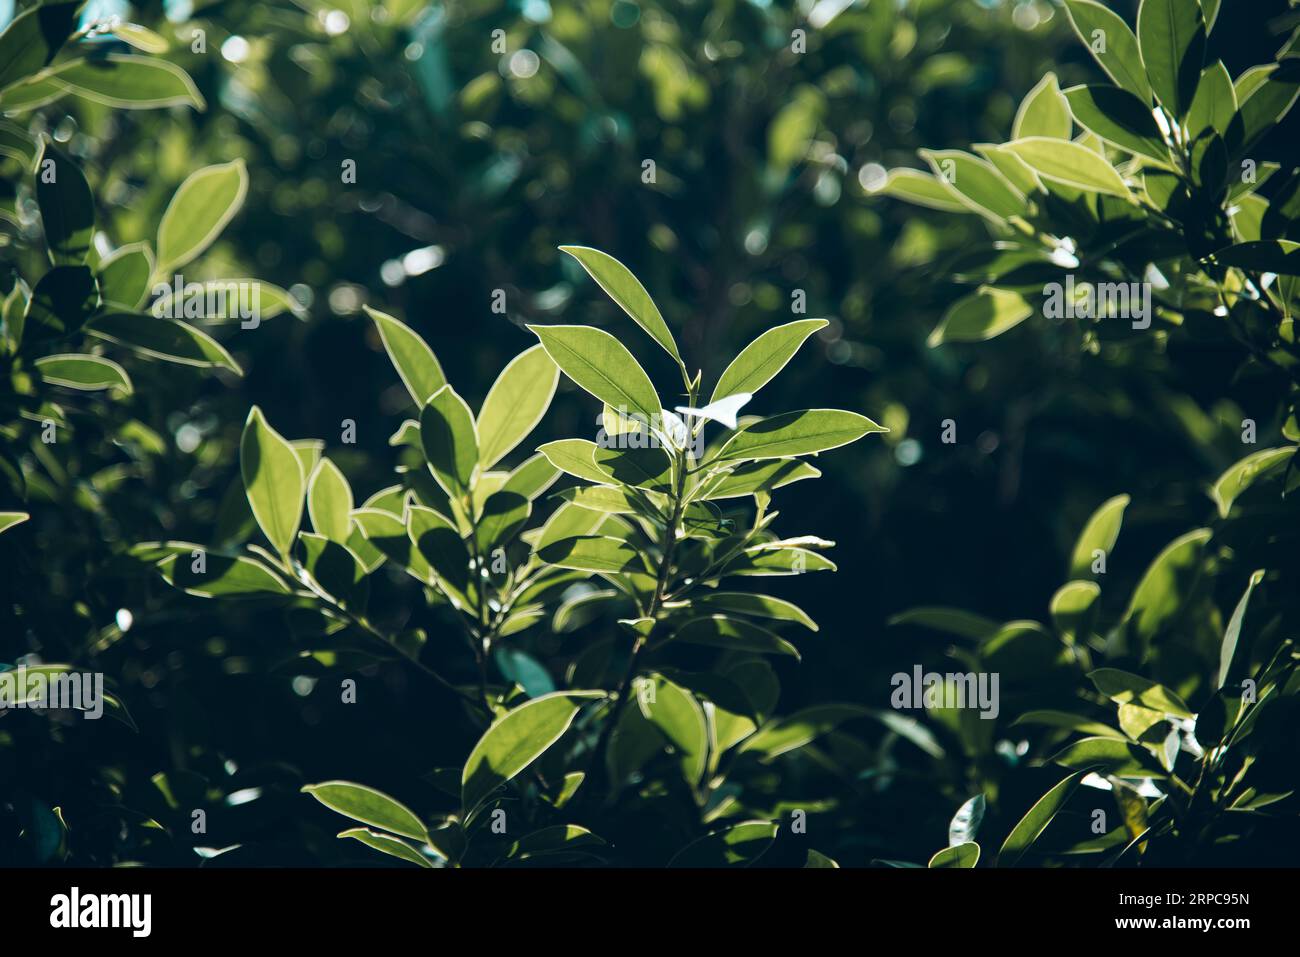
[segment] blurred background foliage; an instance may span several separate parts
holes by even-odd
[[[194,376],[160,364],[136,372],[136,395],[53,462],[33,463],[33,522],[1,542],[0,659],[89,660],[117,679],[141,730],[0,726],[0,735],[53,735],[59,747],[0,749],[0,771],[82,828],[73,863],[194,861],[180,808],[208,807],[209,832],[242,849],[213,863],[374,862],[332,838],[337,821],[296,793],[304,780],[359,779],[419,805],[410,783],[432,768],[460,763],[465,717],[400,663],[362,671],[362,708],[341,705],[334,684],[300,672],[292,623],[281,614],[177,595],[121,553],[137,540],[229,541],[248,520],[238,481],[238,439],[249,405],[257,403],[287,438],[320,437],[361,498],[391,483],[404,396],[361,305],[400,315],[431,343],[459,391],[476,407],[502,365],[532,342],[525,321],[585,322],[625,335],[630,324],[555,246],[585,243],[617,255],[650,288],[691,365],[712,376],[759,331],[790,319],[797,303],[831,323],[764,394],[774,408],[836,405],[869,413],[892,432],[825,457],[823,482],[794,485],[776,499],[811,532],[835,540],[839,574],[786,580],[776,587],[823,624],[798,665],[780,665],[783,712],[826,699],[885,705],[892,673],[949,663],[941,637],[885,625],[891,614],[920,603],[965,607],[999,620],[1045,614],[1079,528],[1101,501],[1124,491],[1134,496],[1112,573],[1131,581],[1170,538],[1214,511],[1205,487],[1241,454],[1240,423],[1258,400],[1263,420],[1274,410],[1228,349],[1174,358],[1159,349],[1083,354],[1048,323],[1028,322],[996,344],[926,347],[926,337],[961,288],[937,279],[984,230],[977,217],[953,218],[867,195],[887,167],[921,165],[914,151],[1002,140],[1023,94],[1050,68],[1066,87],[1097,75],[1059,7],[1045,0],[736,0],[249,2],[138,4],[101,0],[85,16],[118,15],[157,30],[203,93],[209,109],[121,112],[72,98],[20,117],[32,132],[46,131],[85,167],[115,243],[147,239],[177,184],[199,166],[243,157],[252,179],[247,203],[202,264],[214,276],[255,276],[289,289],[305,306],[306,322],[284,313],[255,329],[214,330],[247,373]],[[808,794],[820,849],[847,866],[881,858],[926,860],[981,773],[953,752],[936,758],[878,727],[860,735],[833,734],[817,747],[859,773],[834,783],[812,747],[782,791]],[[1234,75],[1275,51],[1285,0],[1257,0],[1248,16],[1224,16],[1210,43]],[[596,432],[593,404],[566,381],[535,441]],[[119,803],[177,825],[175,838],[128,836]],[[126,452],[113,432],[130,416],[152,428],[153,453]],[[1297,140],[1294,115],[1255,152],[1280,161]],[[660,822],[624,820],[616,840],[653,848]],[[11,166],[2,185],[14,214],[5,234],[28,229]],[[409,612],[398,588],[380,606],[396,622]],[[29,849],[0,842],[0,861],[23,861]],[[939,442],[943,419],[956,422],[957,444]],[[356,421],[356,444],[340,442],[344,420]],[[1043,791],[1034,777],[1018,807]],[[1133,3],[1111,3],[1132,23]],[[583,632],[543,640],[580,643]],[[1016,765],[1014,743],[997,759]]]

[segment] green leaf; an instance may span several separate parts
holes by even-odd
[[[1249,643],[1243,646],[1240,641],[1242,627],[1253,590],[1263,579],[1265,571],[1261,569],[1252,573],[1225,630],[1220,650],[1219,673],[1217,686],[1220,690],[1227,685],[1230,678],[1240,678],[1245,671],[1249,658]]]
[[[1013,216],[1023,215],[1027,210],[1025,197],[1016,189],[986,160],[959,150],[920,150],[918,154],[930,164],[939,182],[951,192],[952,196],[972,210],[1000,223]]]
[[[1075,120],[1082,126],[1107,142],[1126,151],[1150,158],[1163,165],[1170,164],[1169,151],[1149,106],[1142,100],[1118,86],[1077,86],[1067,89],[1064,94]]]
[[[928,628],[938,631],[981,642],[998,632],[1001,626],[996,622],[983,616],[959,609],[935,606],[914,608],[898,614],[887,620],[890,626],[905,624]]]
[[[703,499],[711,501],[745,496],[760,492],[769,492],[800,480],[820,477],[820,471],[808,463],[796,459],[787,458],[740,463],[703,493]]]
[[[537,554],[545,563],[561,567],[596,572],[617,573],[633,570],[640,570],[644,567],[636,548],[621,540],[604,536],[584,535],[552,541],[538,548]]]
[[[955,198],[953,192],[932,174],[908,168],[898,168],[890,171],[883,186],[874,191],[874,195],[890,195],[916,205],[948,212],[972,212],[971,207]]]
[[[1131,498],[1124,493],[1106,501],[1093,513],[1076,542],[1069,565],[1069,578],[1077,580],[1095,579],[1101,573],[1092,571],[1099,551],[1104,562],[1109,561],[1109,556],[1115,545],[1122,525],[1123,516]]]
[[[111,24],[111,31],[114,36],[138,50],[146,53],[159,54],[167,52],[169,45],[165,38],[145,27],[132,23],[118,21]]]
[[[531,513],[531,505],[528,499],[514,492],[502,490],[489,496],[485,502],[476,529],[476,540],[480,554],[489,555],[495,547],[508,543],[527,521]]]
[[[1137,14],[1137,35],[1142,61],[1156,97],[1175,117],[1182,119],[1191,103],[1204,61],[1207,32],[1199,0],[1142,0]]]
[[[208,248],[242,206],[248,190],[248,175],[242,158],[227,163],[209,166],[196,171],[184,180],[173,196],[160,221],[157,240],[158,275],[166,275],[194,260]]]
[[[736,459],[774,459],[820,452],[846,445],[870,433],[890,431],[866,417],[852,412],[827,409],[812,409],[786,413],[754,422],[735,432],[718,452],[717,459],[721,461]]]
[[[475,422],[468,406],[450,385],[445,385],[431,396],[420,413],[420,434],[422,447],[431,471],[438,483],[449,496],[462,497],[467,494],[474,480],[479,460],[479,443]]]
[[[703,594],[692,600],[692,606],[705,609],[739,613],[776,620],[797,622],[815,633],[819,627],[801,608],[786,600],[766,595],[737,592],[725,592],[715,591]]]
[[[600,606],[619,601],[622,593],[614,589],[600,589],[584,592],[565,599],[556,610],[552,619],[552,629],[557,633],[569,633],[590,622],[599,611]]]
[[[0,532],[3,532],[30,519],[30,513],[14,511],[8,512],[0,512]]]
[[[1261,479],[1284,471],[1296,452],[1296,446],[1260,450],[1249,455],[1230,466],[1215,482],[1211,490],[1211,494],[1221,518],[1227,518],[1237,498]]]
[[[268,595],[287,595],[291,590],[281,578],[260,562],[244,556],[224,556],[208,552],[203,557],[203,562],[196,571],[197,561],[190,556],[193,550],[203,551],[196,546],[182,554],[170,556],[159,563],[158,568],[164,579],[173,586],[195,596],[213,598],[264,597]]]
[[[951,819],[948,832],[949,847],[953,847],[974,841],[984,818],[987,806],[985,797],[982,793],[974,796],[963,803]]]
[[[602,845],[606,842],[586,828],[578,825],[567,824],[544,827],[527,835],[512,845],[506,855],[509,859],[524,860],[541,855],[567,852],[579,847]],[[557,801],[557,806],[562,806],[562,802]],[[577,783],[581,783],[580,775]]]
[[[129,395],[133,390],[130,378],[122,367],[109,359],[97,356],[73,354],[60,354],[46,356],[36,360],[34,364],[40,371],[43,379],[49,383],[79,390],[89,391],[116,388]]]
[[[801,656],[795,647],[771,631],[740,619],[734,619],[719,614],[693,619],[678,627],[673,637],[675,641],[754,653],[788,655],[797,659]]]
[[[421,581],[434,585],[434,576],[428,563],[418,550],[402,518],[382,509],[363,507],[352,512],[352,519],[367,542],[386,558],[392,561]]]
[[[534,549],[538,550],[565,539],[592,535],[607,521],[608,516],[563,502],[546,521],[533,542]]]
[[[1135,778],[1164,777],[1164,771],[1150,752],[1136,744],[1109,736],[1086,737],[1069,744],[1050,759],[1053,763],[1072,769],[1088,769],[1119,777]]]
[[[1136,649],[1142,654],[1150,646],[1150,642],[1166,628],[1176,623],[1180,614],[1186,607],[1189,595],[1200,574],[1204,547],[1212,535],[1210,529],[1197,529],[1185,534],[1166,547],[1147,569],[1134,592],[1124,620],[1137,644]]]
[[[976,868],[980,855],[980,846],[974,842],[965,842],[942,849],[930,858],[927,867],[931,869],[948,868]]]
[[[47,139],[43,141],[36,165],[35,192],[50,258],[54,265],[83,264],[88,256],[95,225],[94,198],[81,169]]]
[[[538,336],[547,352],[564,373],[581,388],[623,414],[642,416],[647,424],[658,419],[661,408],[656,392],[648,376],[630,352],[609,333],[592,327],[563,325],[544,326],[530,325],[529,329]]]
[[[599,484],[609,484],[610,476],[596,466],[594,456],[598,446],[592,441],[580,439],[565,439],[544,444],[538,449],[554,467],[570,475]]]
[[[539,423],[553,397],[558,381],[559,370],[539,343],[517,356],[504,369],[490,390],[482,406],[478,419],[481,467],[485,472],[518,445]]]
[[[1256,272],[1270,272],[1291,276],[1300,276],[1300,242],[1285,240],[1259,240],[1229,246],[1213,254],[1214,261],[1220,265]]]
[[[462,774],[462,806],[464,815],[467,819],[493,791],[515,777],[561,738],[577,714],[583,698],[604,696],[602,692],[577,692],[561,691],[530,700],[497,719],[480,738],[467,759]]]
[[[560,250],[575,258],[610,297],[639,325],[681,365],[682,360],[673,337],[657,307],[642,285],[626,266],[608,254],[592,248],[581,246],[560,246]]]
[[[932,347],[951,342],[984,341],[998,336],[1019,324],[1034,313],[1033,307],[1017,292],[984,286],[953,304],[945,313],[940,323],[928,338],[927,344]]]
[[[710,403],[732,395],[743,393],[753,394],[783,369],[808,337],[828,324],[825,319],[807,319],[792,322],[767,330],[746,346],[723,372],[713,392]]]
[[[123,246],[100,262],[96,271],[101,296],[106,307],[114,307],[123,311],[131,312],[140,308],[150,291],[150,281],[154,273],[155,261],[149,244],[141,242]]]
[[[1223,62],[1217,60],[1202,71],[1195,95],[1190,105],[1185,123],[1189,138],[1194,139],[1207,129],[1215,131],[1221,135],[1226,135],[1238,110],[1238,105],[1232,80]]]
[[[1023,714],[1012,722],[1012,726],[1035,725],[1076,731],[1088,735],[1109,737],[1123,739],[1124,735],[1119,731],[1104,724],[1082,716],[1066,712],[1050,710],[1035,710]]]
[[[0,90],[37,72],[50,62],[75,30],[77,15],[82,4],[78,2],[50,3],[26,9],[17,15],[0,33]]]
[[[146,57],[133,54],[108,54],[102,57],[70,60],[49,69],[45,76],[66,92],[102,105],[124,109],[151,109],[175,106],[190,106],[199,111],[206,109],[206,103],[189,74],[174,64],[156,57]]]
[[[351,535],[351,514],[353,507],[353,495],[346,479],[332,460],[322,457],[308,479],[307,506],[312,525],[316,532],[341,545],[345,545]]]
[[[364,828],[352,828],[339,833],[337,837],[355,839],[377,851],[426,868],[433,868],[433,864],[422,854],[403,840],[388,834],[377,832]]]
[[[534,500],[547,490],[559,477],[560,471],[553,466],[545,455],[539,453],[532,456],[523,462],[510,473],[499,491],[515,493],[530,501]]]
[[[766,821],[749,821],[737,824],[695,840],[678,852],[669,862],[668,866],[678,868],[715,868],[733,866],[747,866],[761,856],[776,840],[779,825]]]
[[[1089,673],[1088,677],[1100,693],[1121,704],[1136,704],[1154,711],[1189,718],[1194,716],[1186,704],[1177,694],[1160,684],[1138,675],[1112,668],[1100,668]]]
[[[800,548],[787,548],[779,550],[747,549],[739,556],[728,563],[724,570],[724,575],[759,576],[770,576],[791,575],[819,571],[836,571],[835,563],[816,552]]]
[[[1022,100],[1013,123],[1012,132],[1013,139],[1035,136],[1069,140],[1072,132],[1071,111],[1059,87],[1056,74],[1049,72],[1039,82]]]
[[[680,767],[687,782],[692,788],[698,786],[703,776],[708,755],[708,733],[703,708],[691,693],[659,674],[639,679],[633,690],[642,715],[664,735],[677,753]],[[651,687],[645,687],[644,682],[649,682]]]
[[[346,781],[328,781],[304,786],[302,790],[329,808],[347,817],[401,836],[424,842],[428,842],[429,836],[426,827],[410,809],[386,794],[364,785]]]
[[[1239,78],[1234,87],[1239,106],[1238,111],[1231,121],[1225,138],[1234,157],[1241,157],[1288,114],[1300,93],[1300,64],[1295,57],[1288,57],[1280,64],[1272,64],[1262,68],[1254,68],[1257,72],[1248,71]]]
[[[324,448],[324,441],[319,439],[296,439],[289,442],[298,459],[305,489],[308,480],[322,456]]]
[[[1028,196],[1042,192],[1043,187],[1034,171],[1017,156],[1005,150],[1000,144],[984,143],[975,143],[972,147],[982,156],[1013,186]],[[1026,251],[1021,250],[1019,254],[1023,257],[1027,255]],[[995,278],[991,275],[983,278]]]
[[[198,367],[220,367],[242,376],[242,370],[224,347],[196,327],[176,320],[116,312],[110,312],[95,317],[87,327],[86,331],[98,337],[127,347],[141,354],[174,363]]]
[[[250,507],[261,529],[278,553],[286,556],[297,534],[303,509],[304,481],[302,472],[292,446],[269,425],[259,407],[253,406],[248,415],[241,439],[240,452],[241,473]]]
[[[1043,137],[1029,137],[1005,144],[1004,148],[1020,158],[1039,175],[1049,180],[1082,190],[1116,196],[1130,201],[1133,197],[1121,177],[1103,156],[1078,143]]]
[[[393,317],[366,306],[365,310],[374,322],[388,356],[416,406],[422,408],[434,394],[447,384],[441,365],[428,344],[408,326]]]
[[[1071,581],[1057,590],[1050,602],[1050,613],[1057,629],[1069,642],[1084,641],[1089,637],[1096,611],[1096,603],[1100,595],[1100,587],[1094,581]]]
[[[346,545],[317,534],[301,532],[298,537],[300,561],[313,581],[324,591],[346,608],[357,609],[363,608],[369,595],[369,583],[366,579],[366,571],[361,561]]]
[[[998,866],[1015,866],[1043,832],[1056,814],[1067,801],[1088,771],[1080,770],[1069,775],[1048,791],[1025,815],[1012,830],[1001,847],[997,860]]]
[[[654,447],[619,449],[596,446],[592,451],[592,456],[597,472],[605,476],[598,481],[606,484],[612,481],[620,485],[630,486],[664,492],[669,491],[672,470],[671,461],[667,453],[660,447]]]
[[[472,609],[478,605],[470,577],[469,554],[459,532],[449,520],[435,511],[418,505],[411,505],[407,515],[407,531],[409,538],[427,565],[416,569],[419,577],[435,576],[436,584],[459,610]]]
[[[35,166],[36,154],[38,146],[24,128],[15,123],[0,119],[0,156],[7,156],[16,161],[25,168],[31,168]]]
[[[565,489],[558,493],[558,497],[579,507],[609,514],[636,514],[641,510],[636,500],[622,489],[605,486],[582,486]]]
[[[66,96],[71,92],[68,87],[52,78],[51,71],[47,69],[26,80],[14,84],[0,92],[0,113],[14,114],[48,105]]]
[[[1102,68],[1118,85],[1146,102],[1150,102],[1152,93],[1142,62],[1136,36],[1120,16],[1095,0],[1065,0],[1066,9],[1076,33]]]
[[[808,707],[772,722],[744,741],[740,748],[741,753],[755,753],[768,760],[797,749],[830,732],[845,722],[870,715],[870,710],[857,705],[829,703]]]
[[[90,269],[83,265],[61,265],[48,270],[37,282],[27,303],[23,325],[22,345],[25,351],[40,344],[67,337],[81,330],[98,303],[98,293],[94,277]]]

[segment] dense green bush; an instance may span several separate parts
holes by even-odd
[[[1232,859],[1294,816],[1297,746],[1289,731],[1300,712],[1300,655],[1295,646],[1298,538],[1295,459],[1300,358],[1292,314],[1297,302],[1297,173],[1257,159],[1254,149],[1300,94],[1300,61],[1289,59],[1289,42],[1274,61],[1253,67],[1233,81],[1222,61],[1206,61],[1204,50],[1219,5],[1185,0],[1146,0],[1138,12],[1136,35],[1121,18],[1090,0],[1067,0],[1070,20],[1109,81],[1061,89],[1050,73],[1021,102],[1008,143],[922,153],[935,175],[905,168],[892,172],[881,190],[919,204],[985,217],[993,241],[964,255],[954,271],[977,289],[952,304],[929,338],[931,346],[994,339],[1024,322],[1050,322],[1057,336],[1090,357],[1109,354],[1139,371],[1150,354],[1189,355],[1199,348],[1232,349],[1246,375],[1260,375],[1268,391],[1239,423],[1244,454],[1214,481],[1204,499],[1168,508],[1172,519],[1194,525],[1161,550],[1134,585],[1111,597],[1110,561],[1131,496],[1111,497],[1089,519],[1071,553],[1066,582],[1049,600],[1051,626],[1023,619],[1002,624],[942,607],[917,609],[895,620],[957,635],[964,643],[959,657],[1000,675],[1012,708],[1006,718],[1026,738],[1029,755],[1074,771],[1048,791],[1002,845],[999,864],[1039,849],[1049,856],[1093,854],[1108,862],[1202,863]],[[1089,772],[1114,794],[1091,829],[1057,827],[1040,846],[1035,840]],[[989,768],[996,735],[962,712],[948,721],[970,759]],[[1284,182],[1269,198],[1259,192],[1275,174]]]
[[[23,12],[0,38],[0,251],[4,300],[0,663],[106,672],[112,723],[24,713],[0,722],[0,862],[174,864],[399,863],[335,835],[342,813],[361,823],[342,834],[409,863],[925,863],[937,865],[1286,862],[1295,846],[1295,474],[1295,168],[1285,119],[1297,89],[1286,4],[1237,19],[1191,0],[1139,4],[938,2],[806,8],[742,3],[315,4],[296,8],[251,2],[133,14],[153,31],[62,3]],[[891,707],[891,676],[916,669],[999,675],[996,719],[965,709]],[[828,403],[869,411],[882,427],[852,413],[772,411]],[[895,169],[924,144],[930,172]],[[607,306],[583,268],[643,330]],[[244,315],[238,291],[256,290],[257,316]]]

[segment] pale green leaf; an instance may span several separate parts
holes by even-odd
[[[353,496],[347,480],[335,464],[329,458],[320,458],[309,479],[307,505],[313,528],[320,534],[341,545],[346,545],[351,533],[351,514],[353,507]]]
[[[426,827],[411,810],[391,797],[373,788],[352,782],[335,780],[303,786],[302,790],[329,808],[347,817],[401,836],[424,842],[429,841]]]
[[[177,189],[160,221],[157,242],[158,274],[166,275],[192,261],[207,249],[242,206],[248,189],[248,175],[242,158],[226,163],[209,166],[192,173]]]
[[[440,485],[449,496],[464,497],[473,483],[479,460],[479,443],[475,422],[467,404],[450,385],[445,385],[431,396],[421,412],[420,419],[421,444],[430,469]]]
[[[932,347],[951,342],[984,341],[998,336],[1019,324],[1034,313],[1034,309],[1020,293],[986,286],[954,303],[946,312],[927,340],[927,344]]]
[[[647,422],[657,421],[661,408],[657,394],[648,376],[627,348],[607,332],[592,327],[558,325],[548,326],[530,325],[529,329],[538,336],[547,352],[564,373],[584,390],[625,415],[639,415]]]
[[[610,297],[639,325],[681,365],[682,361],[673,337],[657,307],[645,289],[628,268],[612,256],[593,248],[581,246],[560,246],[560,250],[575,258]]]
[[[507,365],[491,388],[483,404],[478,419],[481,468],[488,470],[514,448],[536,427],[550,403],[558,381],[559,370],[540,344],[518,355]]]
[[[786,413],[754,422],[735,432],[718,453],[717,460],[782,458],[819,452],[846,445],[871,433],[889,431],[864,416],[853,412],[828,409],[812,409]]]
[[[248,415],[241,439],[240,452],[241,473],[250,507],[260,527],[277,552],[286,556],[297,534],[303,509],[304,481],[298,459],[291,445],[267,423],[259,407],[253,406]]]
[[[496,720],[481,737],[469,755],[462,773],[462,807],[467,818],[499,787],[514,778],[561,738],[577,714],[583,698],[599,696],[600,692],[554,692],[531,700],[511,710]]]
[[[825,319],[809,319],[795,321],[767,330],[746,346],[723,372],[713,392],[710,402],[741,393],[753,394],[783,369],[807,338],[828,324]]]
[[[42,377],[48,383],[78,390],[89,391],[115,388],[128,395],[133,391],[131,381],[125,370],[117,363],[103,357],[77,354],[57,354],[43,357],[34,362]]]

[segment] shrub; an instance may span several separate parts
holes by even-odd
[[[243,433],[241,464],[249,506],[270,549],[252,541],[241,551],[218,554],[190,542],[143,546],[172,585],[205,597],[277,596],[328,620],[329,647],[350,647],[351,637],[375,639],[409,659],[459,698],[479,730],[462,767],[434,772],[434,783],[449,791],[444,813],[427,820],[386,794],[362,784],[332,780],[303,788],[321,803],[363,824],[339,834],[416,864],[602,859],[604,839],[570,818],[579,805],[632,816],[644,805],[671,801],[687,841],[671,859],[682,864],[757,858],[777,838],[777,823],[744,820],[774,796],[747,786],[755,768],[864,710],[827,703],[786,717],[775,716],[776,678],[763,656],[800,654],[770,626],[786,623],[817,629],[801,608],[769,595],[720,589],[721,581],[835,569],[822,552],[834,544],[813,536],[780,537],[773,531],[772,492],[820,473],[802,459],[884,429],[857,413],[818,409],[739,419],[737,414],[825,321],[801,320],[767,331],[732,360],[703,404],[700,373],[689,374],[675,341],[646,290],[619,261],[592,248],[564,247],[678,365],[686,403],[668,411],[643,367],[617,338],[592,326],[531,326],[541,342],[507,365],[475,415],[449,383],[434,353],[409,326],[371,309],[381,339],[419,414],[393,435],[419,466],[356,509],[347,480],[326,456],[309,466],[253,407]],[[560,370],[604,405],[598,442],[577,438],[549,442],[508,472],[495,467],[531,433],[551,402]],[[384,630],[367,617],[368,582],[387,563],[421,583],[428,606],[442,611],[431,629]],[[615,618],[623,635],[565,651],[549,667],[520,646],[528,631],[548,618],[558,634],[597,614]],[[444,678],[425,659],[446,656],[442,631],[450,618],[465,639],[479,679],[471,686]],[[588,483],[564,488],[544,525],[525,531],[536,502],[562,474]],[[710,423],[728,431],[705,444]],[[313,531],[301,530],[304,496]],[[804,849],[807,862],[828,860]]]
[[[1134,584],[1115,594],[1110,562],[1131,497],[1123,494],[1102,503],[1079,535],[1064,584],[1050,599],[1050,626],[1033,621],[995,622],[949,608],[918,608],[895,621],[952,634],[962,643],[961,658],[1000,675],[1010,709],[1004,736],[1024,741],[1031,759],[1070,770],[1005,836],[997,861],[1181,864],[1231,861],[1240,847],[1259,849],[1292,818],[1296,749],[1288,731],[1300,707],[1300,654],[1289,634],[1296,620],[1297,473],[1295,462],[1300,355],[1294,325],[1300,255],[1296,200],[1300,174],[1252,159],[1255,146],[1292,106],[1300,89],[1300,71],[1287,43],[1274,62],[1253,67],[1233,81],[1222,61],[1204,62],[1205,42],[1219,5],[1186,0],[1143,0],[1135,34],[1121,18],[1091,0],[1066,0],[1071,22],[1108,81],[1062,89],[1050,73],[1022,100],[1008,143],[921,153],[933,171],[894,169],[881,192],[918,204],[983,217],[993,241],[964,255],[952,271],[979,287],[953,304],[929,338],[932,346],[991,340],[1023,323],[1047,320],[1086,356],[1104,356],[1137,369],[1154,352],[1189,357],[1198,349],[1234,349],[1242,374],[1267,383],[1270,406],[1241,422],[1241,442],[1253,445],[1272,432],[1274,447],[1250,452],[1222,473],[1202,503],[1163,507],[1171,520],[1194,525],[1159,552]],[[941,717],[972,759],[990,770],[980,785],[992,795],[1001,776],[992,758],[997,733],[950,711]],[[975,824],[986,803],[982,793],[960,810],[946,858],[972,867],[979,856]],[[1112,792],[1106,799],[1073,795],[1080,782]],[[1049,829],[1066,803],[1085,813]]]

